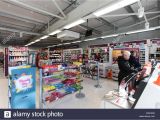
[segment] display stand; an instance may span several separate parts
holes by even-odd
[[[86,94],[82,93],[82,89],[81,88],[77,94],[76,93],[76,98],[79,98],[80,99],[85,97],[85,95]],[[79,69],[80,73],[80,78],[82,78],[82,69],[81,68],[82,64],[80,63],[81,64],[77,65]],[[79,84],[81,87],[81,82]],[[83,80],[82,79],[82,81],[83,81]]]
[[[92,77],[95,76],[96,76],[96,79],[95,79],[97,83],[95,86],[97,88],[101,88],[103,86],[100,85],[99,78],[99,63],[96,61],[90,61],[89,63],[91,67],[92,70],[93,68],[95,69],[90,71],[92,71]],[[94,74],[93,72],[94,70]]]
[[[100,84],[99,79],[100,81],[99,76],[99,64],[100,63],[96,62],[97,70],[97,75],[96,79],[97,83],[95,86],[97,88],[101,88],[102,86]]]
[[[83,81],[81,80],[80,79],[80,72],[77,71],[77,66],[71,66],[53,65],[51,66],[43,66],[42,69],[40,69],[40,105],[41,108],[48,108],[48,104],[51,108],[52,104],[52,102],[54,102],[66,96],[67,95],[74,93],[78,91],[81,93],[81,91],[79,90],[83,89],[83,88],[80,83]],[[80,98],[81,94],[78,94],[75,96]]]
[[[9,98],[9,108],[16,109],[35,109],[36,107],[36,75],[36,68],[31,68],[31,66],[19,66],[17,67],[9,67],[9,80],[8,84],[9,88],[8,94]]]

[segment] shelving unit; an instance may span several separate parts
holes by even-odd
[[[75,49],[69,49],[63,50],[63,62],[69,63],[70,62],[82,62],[82,56],[83,52],[82,48],[79,48]]]
[[[145,63],[145,51],[146,53],[145,49],[140,49],[140,55],[139,60],[142,65],[146,64]]]
[[[38,63],[38,67],[42,68],[41,67],[43,66],[48,65],[50,64],[49,57],[49,50],[47,49],[43,49],[45,50],[41,50],[38,54],[38,61],[39,59]]]
[[[41,92],[40,101],[41,99],[40,104],[41,108],[45,108],[52,107],[52,102],[54,102],[62,98],[67,95],[74,93],[81,90],[83,88],[80,83],[83,80],[80,80],[80,73],[77,67],[73,66],[70,66],[64,67],[61,65],[53,65],[51,66],[44,66],[40,71],[40,94]]]
[[[88,49],[83,49],[83,61],[84,63],[88,63],[89,57],[89,53]]]
[[[90,51],[89,55],[90,59],[95,60],[95,59],[94,55],[96,54],[100,54],[99,55],[101,58],[99,62],[103,61],[102,62],[104,63],[109,62],[109,48],[107,47],[97,47],[99,48],[95,47],[97,48],[90,48],[90,50],[88,51]]]
[[[159,62],[160,62],[160,47],[157,47],[155,52],[150,53],[149,58],[150,59],[154,59]]]
[[[50,49],[49,52],[49,57],[50,61],[52,64],[57,63],[62,63],[63,61],[62,57],[63,55],[63,51],[61,50],[54,50]]]
[[[10,67],[15,66],[24,65],[28,64],[28,48],[26,47],[10,47],[12,46],[8,47],[8,66]]]

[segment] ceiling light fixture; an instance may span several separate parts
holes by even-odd
[[[87,21],[84,21],[86,20],[80,19],[76,21],[63,27],[65,29],[69,29],[73,27],[83,23]]]
[[[120,34],[112,34],[110,35],[100,37],[103,38],[107,38],[112,37],[116,37]]]
[[[142,7],[138,9],[138,18],[142,18],[144,15],[144,7]]]
[[[45,39],[49,37],[50,36],[46,35],[40,38],[41,39]]]
[[[96,39],[98,38],[90,38],[88,39],[83,40],[85,41],[91,41]]]
[[[93,16],[94,14],[97,18],[98,17],[111,12],[119,9],[132,4],[140,0],[119,0],[115,2],[110,4],[110,5],[107,6],[93,13]]]
[[[63,31],[59,30],[57,30],[52,32],[48,35],[54,35]]]
[[[76,41],[74,42],[70,42],[73,43],[79,43],[83,41]]]
[[[156,27],[154,27],[147,29],[143,29],[132,31],[126,32],[126,34],[134,34],[143,32],[152,31],[158,29],[160,29],[160,26]]]
[[[64,43],[63,45],[72,44],[70,43]]]
[[[36,40],[34,41],[37,42],[38,42],[42,39],[38,39]]]
[[[55,46],[60,46],[64,44],[59,44]]]
[[[127,35],[139,33],[144,32],[151,31],[155,30],[160,29],[160,26],[156,26],[158,27],[154,27],[147,29],[143,29],[132,31],[122,33],[114,34],[103,36],[99,37],[102,38],[107,38],[112,37],[116,37],[120,35]],[[99,38],[94,39],[96,38],[91,38],[94,40],[98,39]],[[88,40],[83,40],[86,41],[90,41]]]

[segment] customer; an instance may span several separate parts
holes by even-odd
[[[128,51],[123,51],[122,54],[122,56],[119,56],[117,60],[118,62],[118,64],[120,71],[118,75],[118,78],[119,86],[123,78],[134,72],[136,72],[136,70],[131,67],[131,63],[129,61],[131,53]]]
[[[133,66],[134,69],[141,70],[141,64],[140,64],[138,59],[136,57],[136,53],[133,51],[131,51],[131,53],[130,57],[129,62],[132,68]]]

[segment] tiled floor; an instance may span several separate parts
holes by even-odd
[[[1,66],[0,71],[0,108],[8,108],[8,81],[3,75],[3,69]]]
[[[117,89],[117,82],[110,80],[104,79],[100,79],[100,83],[102,86],[102,88],[95,88],[94,86],[96,83],[97,82],[88,78],[85,78],[82,84],[82,86],[85,88],[81,91],[84,93],[85,93],[85,98],[79,99],[75,97],[75,94],[68,95],[63,98],[58,100],[59,101],[54,102],[51,104],[49,104],[43,108],[101,108],[102,99],[105,93],[106,93],[111,90],[116,89]],[[0,69],[0,108],[8,108],[8,81],[3,75],[2,69]],[[36,100],[37,108],[39,108],[39,82],[38,75],[37,76],[37,85]],[[38,74],[38,72],[36,73]]]

